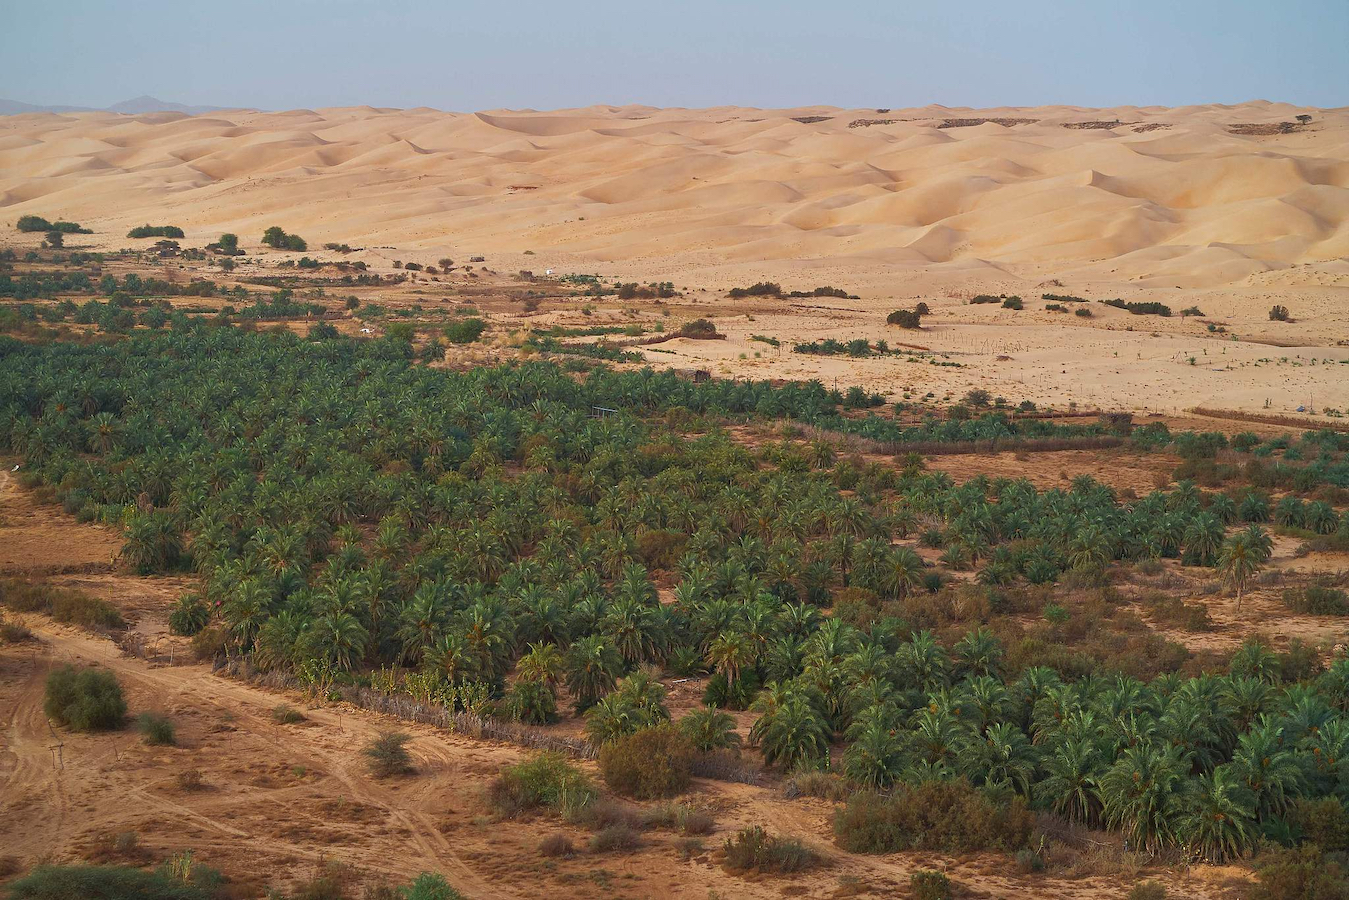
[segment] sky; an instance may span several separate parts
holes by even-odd
[[[0,97],[32,103],[101,107],[144,94],[187,104],[284,109],[363,105],[467,111],[640,103],[654,106],[865,107],[1046,105],[1177,105],[1262,99],[1325,107],[1349,105],[1349,0],[1059,0],[920,2],[905,0],[689,0],[433,2],[429,0],[216,0],[0,1]]]

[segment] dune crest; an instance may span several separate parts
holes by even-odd
[[[1192,283],[1220,284],[1252,273],[1341,258],[1349,242],[1349,109],[1318,110],[1256,100],[1237,106],[959,109],[936,106],[905,110],[593,107],[547,112],[498,110],[470,114],[363,107],[262,113],[238,109],[195,118],[165,113],[126,117],[101,112],[0,117],[0,204],[9,220],[29,212],[76,218],[112,238],[140,220],[171,220],[206,237],[223,229],[247,233],[275,220],[317,239],[426,247],[471,246],[482,252],[550,251],[560,260],[665,260],[692,247],[715,262],[791,258],[828,260],[880,253],[893,265],[948,266],[983,261],[1048,274],[1068,262],[1101,266],[1121,278],[1149,279],[1185,268]]]

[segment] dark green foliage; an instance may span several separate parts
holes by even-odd
[[[734,287],[728,292],[728,296],[735,298],[750,296],[777,296],[781,294],[780,284],[769,282],[758,282],[746,288]]]
[[[481,336],[487,327],[485,321],[479,318],[473,317],[452,322],[444,327],[444,335],[449,342],[456,344],[468,344],[476,342]]]
[[[70,665],[63,665],[53,670],[47,678],[44,708],[47,715],[57,723],[78,731],[100,731],[120,728],[124,723],[127,709],[120,685],[112,672],[97,668],[78,669]]]
[[[43,217],[32,215],[24,215],[17,220],[16,229],[22,232],[54,232],[64,234],[72,233],[91,234],[92,230],[83,228],[76,223],[65,221],[50,222]]]
[[[921,328],[921,314],[915,310],[906,310],[902,309],[891,312],[887,317],[887,324],[897,326],[908,329],[917,329]]]
[[[192,637],[202,630],[210,621],[210,610],[197,594],[188,594],[179,599],[169,617],[170,630],[175,634],[188,637]]]
[[[949,900],[953,897],[951,882],[944,873],[933,870],[919,870],[912,873],[910,877],[910,892],[914,900]]]
[[[721,336],[712,322],[704,318],[698,318],[683,324],[677,333],[681,337],[695,339],[708,339],[717,338]]]
[[[159,226],[152,226],[147,224],[133,228],[127,235],[128,238],[140,238],[157,237],[175,239],[180,239],[186,237],[181,227],[169,225]]]
[[[380,778],[408,775],[414,771],[410,755],[404,745],[411,739],[409,734],[398,732],[382,732],[361,751],[368,759],[372,774]]]
[[[278,249],[294,251],[303,251],[307,249],[307,245],[303,238],[297,235],[287,233],[278,226],[271,226],[265,231],[261,241],[265,245]]]
[[[1340,616],[1349,615],[1349,596],[1345,591],[1323,585],[1311,585],[1301,589],[1288,589],[1283,592],[1283,601],[1291,609],[1297,612],[1318,615],[1335,615]]]
[[[64,865],[60,866],[39,866],[27,875],[7,886],[11,900],[209,900],[215,895],[212,891],[164,874],[125,867],[102,866]]]
[[[604,746],[600,754],[599,765],[606,784],[617,793],[639,799],[654,799],[672,796],[687,790],[690,782],[694,747],[688,736],[675,725],[664,725],[643,729]]]
[[[144,742],[149,745],[160,746],[176,746],[176,730],[171,720],[164,716],[156,713],[144,712],[137,719],[137,728],[141,732]]]
[[[1018,311],[1023,309],[1023,302],[1019,296],[1010,296],[1003,300],[1001,307]]]
[[[1034,820],[1024,802],[1016,797],[998,804],[963,780],[951,781],[927,781],[914,786],[902,786],[889,797],[867,792],[855,794],[835,816],[834,833],[839,846],[851,853],[886,853],[920,850],[960,853],[988,850],[1015,851],[1027,845]]]
[[[796,840],[772,835],[760,826],[753,826],[742,829],[724,842],[724,868],[736,874],[751,872],[779,874],[801,872],[815,867],[819,862],[819,856]]]

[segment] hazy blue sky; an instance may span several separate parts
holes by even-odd
[[[0,43],[0,97],[35,103],[101,106],[142,94],[186,103],[280,109],[334,105],[429,106],[452,110],[641,103],[664,106],[755,105],[912,106],[935,102],[952,106],[1178,104],[1266,99],[1321,106],[1349,106],[1349,0],[1121,0],[1117,2],[837,0],[701,0],[565,2],[429,2],[425,0],[269,0],[52,2],[5,0]]]

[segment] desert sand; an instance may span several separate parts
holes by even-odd
[[[27,213],[78,220],[96,230],[81,246],[124,248],[126,229],[145,222],[178,224],[196,246],[232,230],[251,243],[272,223],[304,235],[314,249],[329,241],[351,244],[372,268],[389,270],[396,259],[484,256],[493,268],[673,281],[696,304],[689,311],[718,318],[726,288],[768,278],[796,290],[831,283],[861,296],[756,307],[753,320],[720,321],[730,342],[665,345],[676,353],[646,354],[652,363],[705,366],[725,375],[835,378],[899,397],[985,388],[1009,398],[1170,412],[1199,405],[1282,413],[1349,406],[1349,253],[1349,109],[1321,110],[1259,101],[1234,106],[889,110],[601,107],[550,112],[500,111],[467,114],[363,107],[279,112],[23,115],[0,118],[0,205],[6,225]],[[924,366],[890,358],[857,361],[766,352],[753,333],[794,341],[828,337],[906,340],[967,364],[962,368]],[[1176,312],[1197,305],[1207,316],[1164,319],[1094,305],[1091,320],[1044,311],[1044,292],[1164,302]],[[922,298],[934,309],[921,335],[886,334],[884,313]],[[1036,299],[1021,313],[966,302],[977,292],[1010,292]],[[1274,303],[1289,307],[1295,323],[1268,321]]]

